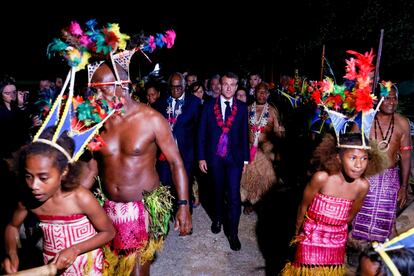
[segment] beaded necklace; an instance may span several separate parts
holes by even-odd
[[[388,151],[391,138],[393,134],[394,130],[394,114],[392,114],[389,125],[385,134],[385,136],[378,119],[376,115],[375,118],[375,122],[374,126],[375,134],[375,140],[377,140],[377,125],[380,131],[381,137],[382,140],[378,143],[378,146],[380,150],[385,152]]]
[[[253,103],[249,116],[249,121],[250,127],[252,131],[254,134],[254,141],[252,146],[250,150],[250,161],[253,161],[257,150],[259,137],[262,132],[263,134],[266,124],[267,126],[269,115],[269,107],[268,103],[265,104],[263,108],[262,112],[258,120],[256,118],[257,116],[256,103]]]
[[[173,131],[174,127],[178,117],[182,112],[182,110],[183,100],[179,100],[177,99],[175,104],[178,105],[178,109],[175,110],[175,112],[173,111],[172,104],[173,99],[171,97],[167,99],[168,103],[167,109],[166,111],[168,116],[167,120],[169,123],[171,131]]]

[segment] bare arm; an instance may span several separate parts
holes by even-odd
[[[87,162],[81,161],[77,161],[81,164],[80,181],[81,185],[86,188],[90,190],[93,186],[95,180],[95,176],[99,175],[98,174],[98,171],[97,162],[95,159],[91,159],[91,160]]]
[[[411,161],[411,150],[405,150],[403,149],[412,146],[410,132],[410,127],[407,119],[403,118],[401,124],[402,135],[400,141],[400,148],[401,158],[400,162],[401,172],[401,186],[399,191],[398,200],[402,209],[406,203],[407,199],[408,189],[407,190],[409,180]]]
[[[115,230],[110,219],[91,192],[83,187],[79,187],[76,193],[76,200],[81,212],[85,214],[93,225],[98,234],[87,240],[60,251],[55,257],[53,261],[57,266],[58,269],[66,268],[74,262],[78,255],[85,253],[100,247],[112,240],[115,235]]]
[[[19,236],[19,230],[21,225],[26,217],[28,212],[25,206],[19,201],[17,209],[14,212],[11,222],[6,226],[5,231],[5,240],[6,252],[7,256],[3,263],[5,269],[7,273],[14,273],[18,271],[19,264],[18,251],[20,237]]]
[[[295,234],[297,235],[302,227],[305,215],[308,208],[316,194],[320,191],[326,182],[329,176],[326,172],[316,172],[312,177],[311,181],[309,182],[304,191],[302,201],[298,209],[297,216],[296,225],[296,229]]]
[[[269,106],[270,110],[270,115],[273,117],[274,121],[274,126],[273,130],[277,137],[284,137],[285,131],[285,130],[282,124],[281,123],[279,114],[278,109],[274,106]]]
[[[180,235],[186,235],[191,231],[192,227],[191,217],[189,209],[189,202],[188,179],[182,159],[177,146],[173,138],[173,136],[167,121],[161,115],[157,115],[153,120],[154,132],[157,143],[169,164],[178,196],[178,200],[187,200],[187,205],[180,205],[176,215],[176,219],[175,230],[180,229]]]

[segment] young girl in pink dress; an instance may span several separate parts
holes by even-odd
[[[369,184],[365,176],[368,170],[371,174],[374,168],[379,169],[377,160],[383,160],[374,156],[374,152],[362,146],[362,137],[359,132],[340,135],[340,147],[337,147],[336,140],[331,135],[327,135],[316,149],[311,162],[317,169],[304,191],[302,201],[299,207],[297,216],[295,241],[297,245],[294,263],[287,263],[281,275],[345,275],[345,247],[347,238],[348,224],[359,210],[368,191]]]
[[[64,132],[55,143],[47,143],[53,134],[55,128],[50,128],[45,130],[39,140],[25,147],[20,154],[19,171],[24,176],[27,188],[19,203],[11,221],[6,228],[6,251],[8,256],[4,261],[4,267],[7,273],[14,273],[18,271],[19,265],[18,251],[19,229],[28,213],[32,212],[40,219],[40,226],[43,232],[43,256],[45,264],[50,263],[55,264],[60,275],[102,275],[103,263],[103,255],[100,247],[113,239],[115,232],[113,225],[103,209],[90,191],[79,185],[77,167],[76,163],[69,163],[67,158],[73,153],[74,147],[73,140]]]

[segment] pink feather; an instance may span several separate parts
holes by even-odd
[[[69,31],[72,35],[79,36],[83,35],[83,32],[78,22],[74,21],[72,21],[69,27]]]
[[[176,34],[174,30],[168,30],[167,32],[166,30],[165,41],[167,45],[167,48],[172,48],[174,44],[176,36]]]

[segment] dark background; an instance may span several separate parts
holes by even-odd
[[[206,2],[192,2],[166,5],[159,2],[147,3],[148,7],[135,2],[139,9],[131,9],[126,2],[116,2],[103,10],[119,15],[95,15],[99,10],[71,3],[59,9],[44,8],[45,12],[26,15],[20,14],[17,9],[5,10],[0,18],[2,28],[0,73],[13,75],[20,81],[38,82],[41,77],[53,79],[57,76],[65,77],[69,68],[59,57],[47,58],[46,53],[47,45],[56,37],[60,37],[60,30],[69,25],[70,21],[76,20],[83,26],[88,19],[96,18],[100,26],[108,22],[120,24],[121,32],[131,35],[143,30],[145,34],[152,34],[173,28],[177,33],[176,44],[172,49],[162,49],[150,54],[153,64],[144,59],[140,54],[134,56],[131,65],[132,78],[147,75],[158,61],[161,65],[163,74],[167,75],[173,71],[195,71],[205,78],[216,72],[231,70],[243,75],[250,71],[257,71],[263,74],[265,80],[277,82],[281,74],[293,75],[294,68],[299,69],[299,74],[314,79],[320,78],[322,44],[326,47],[325,54],[339,83],[344,72],[344,59],[350,57],[344,51],[351,49],[362,52],[368,51],[372,48],[377,52],[380,30],[385,29],[383,50],[381,60],[380,74],[382,78],[398,81],[414,78],[414,31],[412,15],[414,11],[414,1],[395,0],[388,3],[367,0],[355,1],[346,0],[340,1],[329,0],[313,1],[297,1],[277,2],[264,4],[254,0],[247,5]],[[84,15],[61,15],[71,10],[84,12]]]

